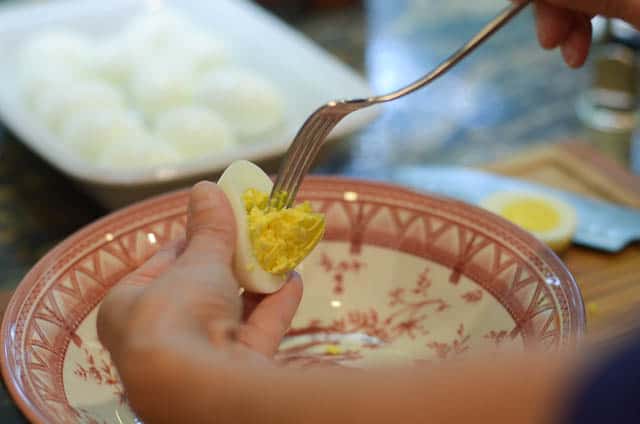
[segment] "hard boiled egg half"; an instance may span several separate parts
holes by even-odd
[[[324,235],[325,223],[323,215],[314,212],[308,202],[303,203],[291,208],[268,208],[270,194],[273,184],[270,178],[256,165],[248,161],[236,161],[228,167],[218,181],[218,185],[225,193],[232,207],[237,227],[237,241],[234,262],[235,273],[242,287],[248,291],[258,293],[271,293],[279,290],[286,281],[288,273],[293,270],[315,247]]]
[[[555,252],[562,252],[569,246],[576,229],[577,223],[576,212],[572,207],[559,199],[542,193],[511,191],[505,191],[492,194],[481,202],[481,206],[505,218],[531,233],[551,247]]]

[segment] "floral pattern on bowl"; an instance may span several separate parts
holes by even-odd
[[[425,363],[459,357],[480,350],[526,349],[535,345],[550,350],[573,347],[584,331],[583,304],[577,285],[560,260],[533,237],[492,214],[452,200],[427,196],[389,185],[336,178],[309,177],[298,195],[328,216],[325,239],[299,268],[305,282],[305,294],[300,308],[276,358],[289,366],[336,366],[371,367],[393,364]],[[109,288],[153,254],[163,243],[184,234],[187,192],[177,192],[143,202],[108,216],[73,235],[44,257],[24,279],[7,309],[2,328],[3,353],[2,372],[12,394],[28,418],[35,422],[103,423],[136,422],[109,356],[97,340],[95,325],[97,307]]]

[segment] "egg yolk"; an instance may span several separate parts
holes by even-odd
[[[265,271],[277,275],[282,275],[294,269],[314,248],[324,235],[325,223],[324,216],[313,211],[310,204],[306,202],[291,208],[268,208],[269,200],[269,195],[254,189],[249,189],[242,196],[248,220],[248,232],[254,255],[260,265]]]
[[[560,216],[558,212],[553,206],[542,200],[536,199],[521,199],[512,202],[504,206],[501,213],[504,217],[530,231],[534,231],[543,232],[551,230],[558,226],[560,222]]]

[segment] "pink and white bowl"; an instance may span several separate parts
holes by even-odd
[[[549,350],[572,349],[583,335],[585,320],[581,296],[576,283],[560,260],[536,239],[495,215],[456,201],[416,193],[396,186],[347,179],[309,177],[298,195],[327,215],[326,237],[300,267],[306,289],[300,309],[276,359],[286,364],[364,367],[431,362],[464,356],[476,351],[540,348]],[[79,231],[46,255],[22,281],[6,312],[2,327],[2,372],[10,392],[28,418],[36,423],[108,423],[137,422],[127,405],[115,368],[97,339],[95,321],[97,308],[108,290],[167,241],[184,234],[187,192],[177,192],[140,203],[115,213]]]

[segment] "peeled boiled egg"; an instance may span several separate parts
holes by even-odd
[[[37,35],[27,42],[19,52],[19,84],[28,105],[32,105],[37,97],[44,92],[58,87],[67,86],[75,81],[90,78],[91,76],[90,67],[93,56],[93,45],[88,39],[77,33],[65,30],[50,30]]]
[[[163,8],[164,9],[154,11],[136,16],[130,24],[124,34],[126,40],[126,44],[131,48],[133,53],[141,53],[144,51],[150,51],[156,53],[167,47],[172,41],[179,37],[185,31],[190,30],[190,23],[183,15],[174,10]]]
[[[133,65],[134,63],[130,49],[126,42],[125,36],[116,36],[102,41],[96,45],[92,62],[92,72],[97,76],[117,86],[122,87],[126,85],[133,71]]]
[[[50,30],[45,32],[41,33],[30,39],[21,51],[20,60],[20,66],[25,70],[47,68],[53,66],[62,66],[72,72],[80,70],[87,70],[89,66],[92,56],[93,46],[90,40],[79,33],[69,30]]]
[[[189,31],[185,31],[179,39],[175,40],[170,48],[174,51],[174,54],[187,64],[197,76],[205,73],[219,68],[227,63],[229,59],[229,55],[226,45],[219,39],[207,33],[194,28]]]
[[[497,192],[482,201],[481,206],[505,218],[533,234],[557,252],[561,252],[569,246],[576,229],[577,223],[576,212],[570,205],[556,198],[546,194],[525,192],[513,192]]]
[[[134,61],[145,56],[157,57],[161,56],[168,57],[176,57],[197,72],[202,72],[219,66],[227,61],[228,53],[226,47],[223,42],[192,24],[186,17],[174,10],[165,9],[142,15],[135,19],[123,36],[126,48]]]
[[[123,96],[113,85],[106,82],[94,80],[77,81],[72,84],[57,87],[43,93],[38,98],[34,99],[33,108],[49,128],[55,132],[59,132],[65,119],[77,113],[91,111],[98,114],[110,109],[123,107]]]
[[[234,135],[224,119],[218,114],[204,107],[194,106],[184,106],[171,109],[159,115],[156,124],[156,132],[159,137],[175,145],[184,157],[194,157],[219,152],[234,145],[236,141]]]
[[[128,143],[135,144],[145,140],[149,135],[142,123],[135,115],[125,108],[115,108],[102,111],[98,113],[92,110],[72,114],[65,121],[62,127],[62,139],[65,144],[85,158],[95,162],[110,145],[118,143]]]
[[[18,76],[18,83],[27,106],[32,107],[40,96],[44,93],[53,89],[67,87],[74,83],[76,80],[84,78],[83,76],[70,71],[69,69],[59,65],[52,65],[45,68],[41,67],[26,69]]]
[[[131,82],[131,93],[137,108],[141,111],[151,120],[155,120],[158,114],[175,107],[191,104],[193,96],[193,74],[188,67],[174,61],[166,61],[159,58],[151,58],[146,62],[138,64]]]
[[[181,158],[173,146],[151,137],[142,137],[135,140],[120,139],[106,146],[97,159],[98,164],[107,168],[114,169],[137,169],[176,163]]]
[[[232,207],[237,227],[237,241],[234,259],[234,269],[242,287],[247,291],[259,293],[271,293],[280,289],[285,282],[288,274],[313,250],[324,234],[325,222],[323,216],[312,211],[311,206],[307,203],[300,204],[292,208],[281,209],[273,207],[268,209],[268,197],[273,184],[270,178],[256,165],[247,161],[235,161],[228,167],[217,182],[226,195]]]
[[[272,83],[261,76],[251,71],[234,67],[229,67],[206,74],[203,78],[196,91],[198,100],[212,109],[217,111],[228,121],[235,132],[241,137],[254,138],[275,129],[284,121],[284,104],[283,97],[279,91]]]

